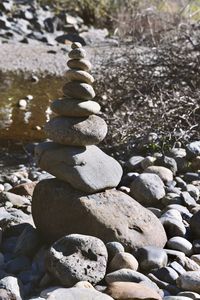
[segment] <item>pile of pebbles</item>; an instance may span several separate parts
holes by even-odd
[[[154,299],[177,300],[200,299],[200,141],[195,141],[182,148],[178,145],[166,154],[156,153],[150,156],[133,156],[123,164],[123,174],[119,163],[104,153],[96,146],[106,135],[107,128],[100,116],[93,115],[100,113],[100,107],[93,99],[95,94],[92,88],[93,77],[88,73],[90,65],[85,57],[85,53],[78,43],[72,44],[71,59],[67,64],[72,68],[66,75],[68,81],[64,87],[64,98],[52,102],[52,110],[58,115],[46,124],[45,129],[52,142],[46,142],[35,147],[39,165],[47,171],[32,170],[22,166],[11,175],[0,175],[0,299],[70,300],[83,299],[97,299],[101,300],[112,299]],[[87,70],[79,68],[83,65]]]

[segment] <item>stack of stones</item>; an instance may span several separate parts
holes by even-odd
[[[92,67],[90,62],[85,59],[86,54],[80,43],[72,43],[72,49],[69,53],[69,60],[67,64],[70,69],[66,73],[67,82],[63,88],[64,95],[63,99],[55,100],[51,107],[52,111],[58,115],[50,120],[45,127],[46,135],[55,142],[48,142],[40,144],[36,150],[36,155],[38,163],[40,167],[53,175],[58,179],[65,181],[75,188],[87,193],[92,193],[109,188],[115,187],[119,184],[122,174],[122,169],[118,162],[103,152],[95,145],[101,142],[105,137],[107,133],[107,125],[103,119],[97,115],[100,111],[100,105],[96,102],[91,100],[96,96],[92,85],[94,78],[88,72]]]
[[[164,246],[166,242],[166,234],[161,223],[153,213],[142,206],[128,195],[116,189],[121,179],[122,169],[119,163],[95,146],[103,140],[107,132],[107,126],[104,120],[95,114],[101,113],[99,104],[91,100],[96,96],[92,86],[94,79],[88,72],[91,68],[90,62],[85,59],[86,55],[84,50],[79,43],[73,43],[69,58],[68,65],[70,69],[66,74],[67,82],[63,87],[64,97],[53,102],[51,108],[57,115],[48,122],[45,127],[45,132],[52,141],[41,143],[36,148],[36,159],[40,167],[57,178],[41,180],[35,187],[32,200],[32,213],[35,224],[41,235],[49,242],[53,242],[66,235],[73,234],[80,234],[93,236],[102,239],[105,243],[111,241],[119,241],[128,249],[135,249],[147,245]]]

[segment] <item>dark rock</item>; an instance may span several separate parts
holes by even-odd
[[[83,38],[82,39],[79,35],[73,34],[64,34],[62,35],[61,35],[57,37],[56,38],[55,40],[59,43],[65,44],[71,42],[78,42],[82,44],[83,46],[86,45],[86,44]]]

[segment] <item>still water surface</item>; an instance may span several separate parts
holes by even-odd
[[[33,83],[29,75],[26,79],[23,75],[4,74],[0,74],[0,142],[5,143],[6,141],[17,142],[17,141],[24,142],[31,142],[40,140],[44,138],[44,134],[42,128],[45,123],[49,118],[50,111],[49,108],[51,101],[62,96],[62,87],[65,79],[61,78],[49,77],[41,78],[38,83]],[[33,95],[33,100],[27,100],[27,105],[25,109],[20,108],[18,105],[19,99],[25,99],[27,95]]]

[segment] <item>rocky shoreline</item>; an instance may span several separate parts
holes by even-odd
[[[111,296],[111,299],[127,299],[127,292],[131,299],[151,299],[199,299],[200,252],[199,243],[200,238],[199,227],[199,207],[200,179],[199,171],[200,142],[196,141],[188,145],[186,149],[182,148],[173,148],[168,155],[163,157],[161,153],[156,153],[151,156],[144,157],[132,156],[123,166],[124,174],[117,189],[120,196],[119,202],[124,201],[129,201],[129,212],[134,223],[135,239],[131,242],[136,244],[143,239],[148,245],[153,236],[159,241],[156,247],[155,240],[151,246],[141,245],[133,252],[133,246],[126,248],[123,239],[119,242],[120,238],[119,231],[116,240],[106,241],[108,235],[100,236],[106,242],[94,241],[99,245],[97,254],[91,238],[84,235],[68,235],[69,239],[65,241],[73,249],[72,243],[77,243],[83,253],[80,257],[79,250],[76,251],[69,262],[77,270],[81,269],[82,261],[92,268],[90,273],[84,273],[78,272],[74,280],[81,281],[73,288],[69,288],[69,284],[62,283],[63,275],[54,275],[56,269],[65,271],[69,274],[74,274],[73,269],[68,267],[67,263],[61,267],[58,262],[65,261],[68,254],[59,249],[64,241],[58,247],[56,243],[51,246],[38,236],[38,232],[34,227],[31,212],[32,193],[37,182],[46,179],[52,181],[52,191],[46,196],[47,202],[42,214],[45,218],[45,211],[49,200],[52,195],[55,180],[52,175],[40,170],[29,169],[21,166],[18,171],[6,176],[1,175],[0,194],[1,204],[0,223],[2,230],[1,252],[0,295],[6,299],[62,299],[73,297],[78,300],[81,292],[89,299],[95,295],[101,299],[110,299],[105,293]],[[148,214],[154,214],[164,227],[168,240],[163,250],[165,241],[161,242],[161,236],[158,232],[158,226],[153,224],[154,217],[148,217],[149,226],[145,230],[145,219]],[[81,217],[75,214],[73,224],[82,230],[84,221],[84,228],[90,229],[90,219]],[[120,222],[120,218],[111,219],[113,211],[107,200],[104,205],[110,216],[109,222]],[[98,273],[102,280],[93,286],[88,283],[93,281],[94,271]],[[54,246],[57,251],[61,251],[63,256],[58,255],[56,264],[51,261],[55,254]],[[115,191],[111,189],[100,197],[114,197]],[[102,257],[103,261],[95,258],[95,267],[93,267],[93,256],[83,254],[89,252],[98,257]],[[104,219],[105,230],[109,223]],[[126,224],[125,220],[121,225],[121,231]],[[135,204],[130,196],[134,197],[137,201]],[[152,232],[150,226],[157,226]],[[53,273],[49,272],[53,263]],[[51,258],[47,259],[47,255],[53,255]],[[133,210],[132,205],[136,205]],[[120,208],[118,206],[118,216]],[[91,278],[89,274],[93,274]]]

